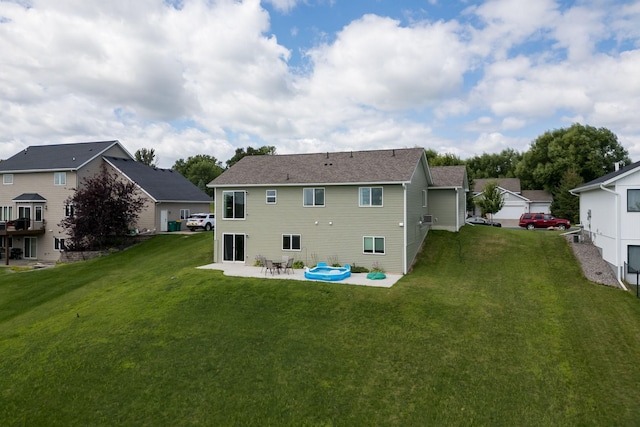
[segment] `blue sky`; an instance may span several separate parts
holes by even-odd
[[[276,145],[278,154],[420,146],[466,158],[509,148],[524,152],[539,134],[577,122],[612,129],[634,160],[640,160],[640,19],[640,1],[586,0],[573,1],[529,0],[446,1],[442,0],[136,0],[83,0],[0,0],[0,159],[9,157],[29,145],[119,139],[132,153],[141,148],[155,148],[160,167],[171,167],[176,160],[199,154],[211,154],[224,163],[238,147]]]

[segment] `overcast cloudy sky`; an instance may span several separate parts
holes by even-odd
[[[209,153],[225,163],[238,147],[275,145],[279,154],[290,153],[422,146],[465,158],[512,148],[522,152],[542,132],[578,122],[612,130],[634,160],[640,160],[640,1],[610,0],[559,1],[547,0],[163,0],[0,0],[0,158],[7,158],[29,145],[119,139],[132,154],[139,148],[155,148],[160,167],[171,167],[176,159]]]

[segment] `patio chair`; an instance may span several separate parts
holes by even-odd
[[[260,272],[262,272],[266,267],[266,258],[263,256],[257,256],[258,260],[261,265],[261,269]]]
[[[292,274],[293,272],[292,268],[294,260],[293,258],[289,258],[286,263],[287,264],[283,264],[284,266],[284,270],[288,275],[290,271]]]
[[[275,267],[272,260],[265,260],[265,265],[264,263],[265,269],[265,275],[270,271],[273,276],[274,273]]]

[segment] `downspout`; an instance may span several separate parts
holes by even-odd
[[[458,232],[460,227],[460,223],[459,204],[459,190],[460,190],[457,186],[455,189],[455,196],[456,194],[455,201],[456,199],[455,207],[455,211],[456,225],[455,223],[456,228],[456,232]]]
[[[403,182],[403,219],[404,217],[403,226],[403,241],[404,239],[403,248],[403,275],[407,275],[407,231],[408,227],[407,216],[407,184]]]
[[[624,290],[628,290],[624,284],[621,279],[620,254],[621,232],[620,215],[619,198],[619,194],[616,192],[607,188],[601,182],[600,187],[603,191],[610,193],[614,195],[616,200],[615,207],[616,229],[615,233],[616,233],[615,239],[616,243],[616,267],[617,273],[616,278],[621,286]]]

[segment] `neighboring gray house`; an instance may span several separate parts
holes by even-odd
[[[429,186],[433,183],[423,148],[365,151],[335,152],[311,154],[246,156],[210,183],[208,187],[214,188],[216,204],[215,211],[217,220],[214,235],[214,262],[237,262],[252,265],[258,255],[279,260],[283,255],[292,256],[308,265],[323,261],[330,263],[353,264],[369,268],[375,263],[388,272],[407,274],[411,267],[430,227],[424,215],[429,214],[428,197]]]
[[[141,213],[137,223],[139,229],[167,231],[169,221],[184,220],[189,217],[191,213],[210,212],[213,199],[179,173],[171,169],[152,168],[132,159],[111,157],[104,156],[104,160],[120,174],[138,185],[141,191],[147,199],[146,209]]]
[[[0,187],[0,250],[3,258],[13,250],[21,253],[24,258],[45,261],[58,261],[64,243],[65,231],[57,225],[67,216],[73,213],[73,207],[66,205],[66,201],[82,183],[84,178],[94,176],[104,163],[122,177],[136,183],[142,196],[146,198],[146,205],[135,227],[152,231],[166,229],[167,221],[179,219],[189,211],[209,211],[211,198],[176,172],[152,168],[136,162],[120,142],[108,141],[36,146],[29,147],[0,163],[0,173],[2,180]]]
[[[637,279],[636,271],[640,271],[640,162],[636,162],[571,190],[571,193],[580,197],[580,222],[596,247],[598,247],[604,260],[609,263],[619,279],[635,284]]]
[[[474,182],[474,200],[481,197],[485,187],[488,182],[497,182],[505,203],[502,209],[491,216],[495,219],[507,219],[518,220],[522,214],[532,212],[549,213],[553,197],[549,192],[542,190],[521,190],[520,178],[493,178],[491,179],[476,179]],[[480,209],[475,205],[470,207],[470,210],[473,215],[480,215]]]
[[[431,174],[433,181],[433,185],[429,187],[428,200],[429,213],[433,216],[433,229],[457,232],[465,223],[467,211],[467,194],[469,190],[466,166],[437,166],[430,168]]]

